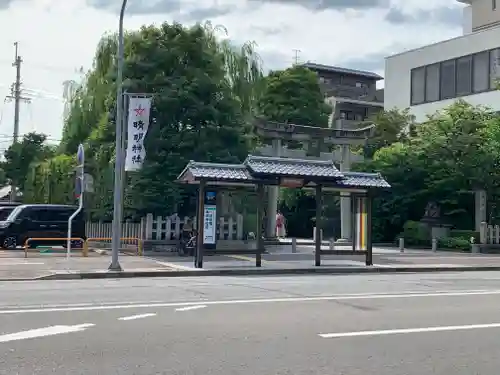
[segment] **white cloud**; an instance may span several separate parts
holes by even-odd
[[[213,24],[222,24],[228,29],[230,38],[240,42],[255,40],[266,67],[272,69],[281,68],[291,65],[293,58],[293,49],[301,50],[300,56],[303,61],[312,61],[355,68],[372,66],[379,73],[383,73],[383,56],[417,46],[460,35],[460,26],[452,27],[445,23],[414,22],[409,24],[388,22],[385,18],[389,8],[369,8],[363,0],[356,1],[359,7],[352,6],[348,9],[334,8],[322,10],[309,10],[298,4],[281,4],[277,1],[211,0],[182,3],[183,7],[174,7],[175,1],[157,0],[158,9],[151,6],[144,12],[138,12],[142,3],[138,0],[129,0],[129,6],[138,13],[125,19],[126,28],[134,29],[143,24],[158,23],[175,19],[181,22],[193,22],[209,15]],[[0,46],[3,52],[0,66],[0,105],[15,77],[15,70],[11,65],[14,55],[13,41],[18,41],[24,62],[22,67],[23,87],[38,92],[30,105],[22,104],[21,119],[21,134],[34,130],[49,134],[54,139],[61,138],[62,120],[62,84],[63,80],[79,78],[76,70],[81,66],[90,67],[97,43],[104,32],[116,30],[118,25],[117,11],[121,1],[108,0],[109,8],[104,7],[106,0],[94,0],[94,5],[100,5],[102,9],[92,8],[86,5],[84,0],[14,0],[6,10],[0,11],[0,22],[5,30],[11,30],[0,35]],[[455,0],[435,0],[426,2],[419,0],[392,0],[391,5],[406,14],[419,10],[427,11],[445,7],[456,7]],[[8,103],[3,106],[3,114],[0,124],[0,151],[7,146],[13,126],[13,105]]]

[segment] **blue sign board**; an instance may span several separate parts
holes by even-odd
[[[81,177],[79,176],[77,176],[75,180],[75,194],[76,198],[79,198],[81,196],[83,189],[83,182]]]

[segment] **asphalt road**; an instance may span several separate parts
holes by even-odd
[[[500,358],[497,354],[500,340],[500,272],[470,273],[459,274],[436,274],[198,278],[142,279],[20,282],[0,283],[0,374],[135,374],[221,374],[261,374],[432,375],[496,375],[500,366]]]

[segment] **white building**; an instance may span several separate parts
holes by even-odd
[[[453,103],[458,97],[474,105],[484,105],[500,111],[500,91],[495,90],[497,81],[500,77],[500,11],[497,7],[497,0],[457,0],[468,5],[464,9],[464,35],[455,38],[387,57],[385,64],[385,89],[384,106],[386,110],[396,108],[402,109],[409,108],[419,122],[425,120],[426,116]]]

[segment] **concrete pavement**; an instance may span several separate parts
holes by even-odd
[[[474,273],[465,274],[403,275],[273,277],[269,278],[242,277],[108,280],[0,283],[0,349],[4,354],[1,359],[0,374],[186,374],[305,374],[468,375],[472,374],[497,375],[500,362],[496,349],[500,343],[500,272]]]
[[[364,254],[322,255],[321,267],[314,267],[314,255],[309,247],[303,245],[304,250],[298,253],[287,253],[283,252],[264,254],[261,268],[255,268],[255,257],[251,255],[223,255],[205,256],[203,269],[194,268],[193,259],[189,257],[167,256],[163,254],[157,254],[141,257],[122,254],[120,260],[124,272],[116,273],[108,272],[107,268],[111,261],[109,254],[101,255],[91,252],[89,257],[85,258],[78,254],[74,254],[68,263],[64,254],[32,252],[26,260],[22,251],[0,251],[0,280],[59,279],[70,279],[147,277],[186,276],[262,275],[324,273],[336,274],[355,273],[422,272],[465,271],[500,271],[500,256],[494,255],[423,251],[408,251],[401,253],[393,248],[374,248],[374,266],[366,268]]]

